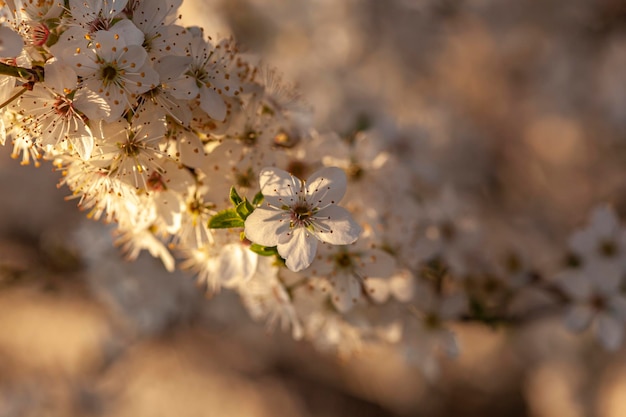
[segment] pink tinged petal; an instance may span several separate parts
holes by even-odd
[[[226,116],[226,105],[222,97],[218,92],[211,88],[205,87],[200,87],[200,105],[201,109],[207,113],[212,119],[219,121],[223,121]]]
[[[361,232],[361,228],[352,218],[350,214],[346,209],[335,205],[331,205],[316,213],[313,217],[313,225],[316,237],[323,242],[338,245],[345,245],[353,243],[357,240]]]
[[[592,310],[589,306],[585,305],[574,305],[569,307],[566,313],[565,318],[565,325],[571,330],[577,332],[582,331],[588,327],[592,319],[594,314]]]
[[[24,45],[23,41],[20,35],[8,27],[4,26],[0,26],[0,57],[5,58],[12,58],[20,55]]]
[[[336,167],[327,167],[319,170],[312,174],[306,181],[306,187],[307,201],[317,207],[324,207],[330,204],[338,204],[345,194],[347,186],[347,179],[343,170]]]
[[[284,205],[291,206],[298,201],[298,194],[301,190],[301,184],[299,180],[285,171],[277,168],[265,168],[259,173],[260,181],[260,188],[265,200],[264,205],[267,204],[278,208]]]
[[[248,217],[245,222],[245,234],[248,239],[254,243],[270,247],[277,246],[279,242],[279,238],[280,234],[288,233],[289,228],[288,219],[284,219],[284,212],[260,207],[253,211]]]
[[[622,344],[624,337],[624,322],[614,317],[607,314],[599,314],[597,321],[595,331],[597,337],[605,348],[612,351],[617,350]]]
[[[239,243],[225,245],[220,252],[219,259],[219,266],[217,274],[223,285],[227,287],[233,287],[250,280],[256,271],[258,260],[258,255],[245,248]]]
[[[341,273],[328,278],[332,286],[331,300],[333,304],[340,312],[344,313],[352,309],[361,296],[361,292],[362,290],[361,285],[357,279],[350,273]]]
[[[292,271],[297,272],[306,268],[311,265],[315,257],[318,242],[310,232],[303,228],[297,228],[287,233],[287,238],[281,237],[277,246],[278,253],[286,260],[286,266]]]

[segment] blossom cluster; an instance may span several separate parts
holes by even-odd
[[[542,272],[520,252],[489,254],[481,250],[485,239],[477,216],[454,189],[443,186],[426,193],[430,179],[424,164],[407,164],[402,150],[414,144],[388,138],[389,132],[378,130],[360,119],[352,130],[343,134],[316,132],[311,126],[310,111],[290,84],[252,55],[241,53],[233,38],[211,39],[200,28],[178,25],[178,9],[182,0],[88,0],[0,1],[0,141],[12,140],[13,156],[25,164],[49,159],[63,174],[61,185],[67,186],[80,207],[92,218],[117,224],[116,242],[131,260],[144,250],[161,260],[169,272],[178,267],[195,273],[199,284],[211,295],[224,288],[236,291],[252,317],[291,332],[296,339],[305,338],[321,348],[348,354],[370,341],[394,345],[407,359],[431,371],[436,351],[455,355],[459,349],[449,324],[463,320],[494,324],[520,319],[512,307],[519,296],[535,290],[564,313],[569,328],[581,331],[593,322],[602,343],[611,350],[621,346],[625,320],[623,232],[614,213],[605,206],[594,213],[591,225],[571,238],[569,263]],[[406,132],[394,131],[393,137],[402,138]]]

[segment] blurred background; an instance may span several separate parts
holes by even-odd
[[[621,417],[626,415],[626,351],[607,353],[587,335],[569,335],[556,316],[525,323],[514,329],[465,324],[455,326],[461,348],[460,358],[443,360],[438,378],[427,377],[383,348],[368,349],[349,359],[321,353],[305,342],[294,342],[288,334],[268,334],[262,325],[251,321],[234,295],[226,291],[207,300],[190,275],[167,273],[159,262],[146,256],[131,264],[124,261],[112,243],[112,227],[88,220],[67,197],[68,190],[55,187],[60,175],[49,165],[20,167],[8,145],[0,149],[0,187],[4,193],[0,207],[0,375],[0,416],[303,416],[392,416]],[[450,183],[475,203],[489,242],[508,241],[534,260],[561,256],[569,233],[584,222],[591,208],[601,202],[610,202],[623,217],[626,207],[626,0],[185,0],[181,10],[183,24],[203,26],[208,35],[234,35],[244,51],[259,55],[297,85],[305,101],[314,109],[315,125],[320,131],[350,132],[365,121],[409,156],[404,162],[424,171],[422,189]]]

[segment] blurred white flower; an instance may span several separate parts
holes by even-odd
[[[315,276],[321,278],[323,291],[330,292],[332,303],[340,312],[344,313],[352,309],[364,296],[373,301],[380,303],[385,302],[390,295],[389,280],[395,269],[395,261],[393,257],[382,250],[371,248],[362,248],[350,246],[340,246],[331,248],[318,255],[315,261],[311,266],[311,273]]]
[[[610,270],[604,273],[617,274],[626,270],[626,229],[622,227],[619,220],[613,210],[607,206],[599,206],[594,209],[591,215],[589,224],[583,229],[579,230],[573,234],[569,241],[569,246],[574,255],[579,258],[574,261],[583,265],[593,265],[592,268]]]
[[[626,296],[622,293],[623,275],[615,270],[600,268],[592,264],[579,269],[569,269],[557,275],[557,285],[570,297],[570,304],[566,311],[565,320],[566,326],[573,331],[583,331],[593,323],[595,334],[604,347],[610,350],[617,350],[623,342],[624,336],[624,327],[626,323]]]

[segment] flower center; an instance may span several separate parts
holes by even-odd
[[[163,191],[166,189],[166,185],[164,180],[161,174],[155,171],[150,176],[147,181],[147,186],[150,190],[155,191]]]
[[[121,149],[123,154],[128,157],[133,157],[139,155],[141,151],[141,148],[139,144],[135,139],[135,134],[131,130],[128,134],[128,138],[126,142],[119,145],[120,149]]]
[[[295,146],[299,141],[298,135],[292,134],[282,130],[274,136],[274,144],[279,147],[284,148],[291,148]]]
[[[205,68],[201,66],[189,69],[189,71],[185,74],[190,76],[196,80],[196,84],[200,89],[202,86],[211,87],[210,78],[209,80],[209,75]]]
[[[349,253],[344,252],[335,256],[335,263],[339,268],[343,269],[347,269],[352,267],[353,266],[353,262],[351,257]]]
[[[365,173],[362,167],[358,163],[354,162],[351,162],[349,166],[347,172],[348,176],[352,179],[356,181],[362,179]]]
[[[312,208],[308,204],[304,203],[299,203],[291,209],[291,219],[290,226],[293,227],[308,227],[311,223],[311,218],[313,214]]]
[[[104,86],[108,86],[111,83],[115,81],[118,76],[118,70],[113,66],[109,64],[107,65],[101,69],[101,78],[103,82]]]
[[[95,32],[99,30],[108,30],[111,26],[109,21],[100,16],[95,19],[89,23],[88,28],[89,26],[89,32],[91,33]]]
[[[242,141],[245,146],[255,146],[259,137],[259,132],[258,132],[251,128],[249,128],[238,138]]]
[[[63,97],[58,97],[53,105],[53,109],[55,113],[63,118],[67,119],[71,117],[74,111],[73,110],[72,102]]]

